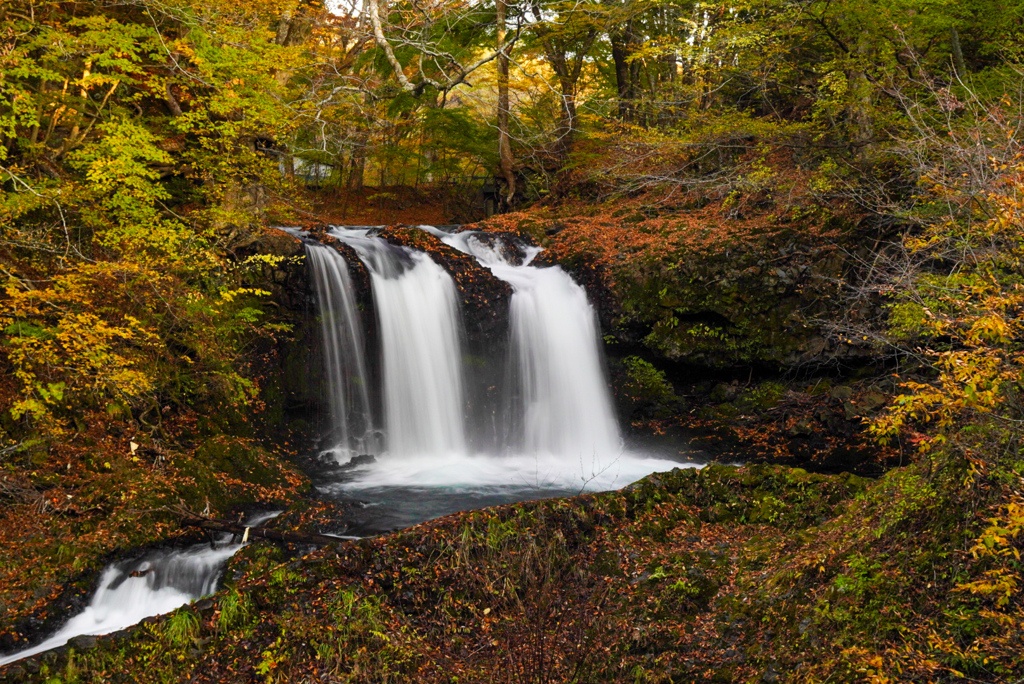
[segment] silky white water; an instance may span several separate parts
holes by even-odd
[[[368,390],[370,379],[366,369],[362,321],[359,316],[347,263],[336,250],[310,241],[306,243],[306,251],[319,310],[324,362],[325,386],[329,400],[333,448],[349,457],[359,454],[371,454],[379,451]]]
[[[460,251],[472,255],[498,278],[510,284],[513,290],[510,306],[513,382],[517,384],[522,427],[517,442],[511,446],[522,453],[551,455],[568,463],[605,462],[622,452],[622,442],[604,373],[596,315],[588,300],[584,289],[559,267],[540,268],[530,265],[540,248],[528,248],[522,263],[516,266],[503,257],[501,251],[484,243],[472,232],[449,234],[424,226],[429,231]]]
[[[368,237],[365,229],[335,229],[330,233],[354,247],[373,275],[373,296],[381,335],[388,448],[373,461],[347,471],[343,479],[320,484],[325,495],[371,502],[362,518],[347,530],[353,534],[371,534],[407,526],[446,513],[500,503],[618,488],[654,472],[695,464],[624,450],[605,376],[596,316],[583,288],[559,267],[539,268],[530,263],[540,250],[528,247],[521,265],[504,258],[501,244],[493,247],[470,232],[453,235],[428,226],[421,227],[451,246],[473,256],[497,277],[511,285],[508,373],[497,394],[504,396],[502,424],[511,426],[504,443],[491,453],[475,453],[466,447],[462,374],[459,346],[457,293],[450,277],[425,254],[391,246],[381,239]]]
[[[74,637],[84,635],[103,635],[129,627],[148,617],[167,613],[215,591],[224,563],[242,547],[242,543],[231,543],[229,535],[224,535],[215,549],[206,544],[181,551],[154,552],[140,561],[110,565],[102,573],[98,587],[87,607],[46,640],[30,648],[0,658],[0,666],[61,646]],[[248,524],[255,527],[279,513],[278,512],[256,515]]]
[[[383,375],[384,421],[388,455],[393,459],[434,458],[465,452],[466,446],[460,329],[457,292],[451,277],[426,254],[391,245],[381,238],[367,237],[367,230],[334,228],[330,233],[353,247],[370,271],[374,305],[378,318]]]

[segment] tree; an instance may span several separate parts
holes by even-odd
[[[579,80],[590,51],[598,37],[605,14],[599,6],[577,3],[557,2],[547,5],[538,0],[533,0],[527,5],[533,20],[531,31],[541,47],[549,65],[555,75],[558,84],[559,116],[554,135],[557,153],[562,157],[566,154],[578,130],[577,115],[577,101]],[[546,14],[554,15],[551,21],[546,20]]]
[[[506,0],[496,0],[496,42],[499,53],[497,58],[498,70],[498,113],[497,117],[498,137],[498,147],[500,171],[506,183],[505,204],[511,204],[516,192],[516,182],[514,168],[514,163],[509,134],[509,58],[507,53],[511,46],[505,48],[506,38],[507,5]]]
[[[153,3],[142,0],[120,4],[4,3],[0,103],[0,235],[6,281],[0,311],[7,362],[22,391],[12,413],[59,433],[69,412],[106,404],[140,415],[159,407],[198,401],[237,403],[251,399],[253,387],[235,365],[241,349],[259,330],[258,290],[245,287],[244,268],[233,268],[229,251],[252,227],[259,188],[275,182],[276,168],[261,152],[256,140],[286,136],[292,123],[283,73],[294,67],[301,51],[279,36],[283,15],[297,21],[302,12],[288,2],[221,3],[211,6],[187,0]]]

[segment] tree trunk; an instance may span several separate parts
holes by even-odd
[[[293,9],[286,9],[281,14],[278,24],[275,37],[275,43],[282,46],[286,45],[292,28],[293,13]]]
[[[169,80],[165,86],[165,98],[169,109],[173,116],[182,116],[183,112],[179,102],[176,97],[173,91],[173,83]]]
[[[291,543],[315,545],[322,546],[332,544],[343,543],[345,539],[316,534],[308,534],[285,532],[259,527],[248,527],[239,523],[227,520],[188,517],[181,521],[181,527],[191,527],[236,535],[238,538],[263,539],[283,543]]]
[[[950,32],[953,61],[956,76],[959,80],[965,78],[967,72],[960,41],[959,34],[955,26],[951,26]]]
[[[567,151],[575,135],[577,114],[575,103],[575,89],[574,84],[569,78],[559,78],[561,89],[559,125],[556,136],[562,149]]]
[[[290,181],[294,182],[295,178],[295,157],[287,150],[281,157],[281,161],[286,176]]]
[[[361,191],[364,186],[364,176],[366,160],[365,148],[361,146],[353,150],[351,157],[351,164],[347,186],[350,191]]]
[[[629,52],[629,41],[630,33],[628,28],[621,32],[614,32],[610,35],[612,55],[615,68],[616,83],[618,98],[618,110],[620,119],[624,121],[632,120],[633,104],[633,85],[630,66],[627,60]]]
[[[508,48],[504,47],[506,36],[506,15],[507,9],[506,0],[496,0],[497,48],[500,52],[497,59],[498,77],[498,127],[499,139],[498,144],[500,172],[506,183],[505,206],[511,204],[516,190],[516,181],[514,171],[514,161],[510,143],[509,130],[509,60],[507,52]]]
[[[559,117],[555,133],[555,147],[561,157],[567,154],[575,132],[576,122],[575,91],[575,80],[569,70],[566,60],[565,52],[556,48],[546,41],[545,46],[549,62],[558,79],[560,88]]]
[[[850,105],[853,130],[854,153],[861,159],[866,160],[870,158],[873,152],[874,144],[874,114],[872,85],[863,69],[858,67],[848,77],[850,82],[853,99]],[[861,40],[857,52],[860,57],[865,58],[871,50],[866,40]]]

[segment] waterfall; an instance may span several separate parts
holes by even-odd
[[[348,266],[344,259],[336,250],[307,240],[306,249],[319,309],[323,344],[325,384],[329,402],[334,448],[350,456],[377,452],[378,448],[368,389],[369,379],[364,358],[364,345],[361,322],[354,297]]]
[[[329,234],[352,248],[369,271],[377,321],[381,364],[380,378],[386,446],[377,459],[355,462],[317,487],[323,496],[366,505],[351,507],[345,534],[360,536],[401,529],[447,513],[503,503],[618,488],[650,473],[683,465],[679,458],[624,451],[605,374],[597,316],[583,289],[560,267],[539,267],[532,262],[541,250],[504,243],[485,233],[448,234],[437,228],[421,226],[452,247],[473,256],[497,278],[510,285],[508,346],[499,340],[492,350],[475,350],[472,358],[463,359],[463,334],[457,289],[451,276],[425,252],[389,243],[366,227],[332,227]],[[492,432],[498,443],[480,453],[470,448],[466,416],[470,406],[488,408],[476,415],[492,419]],[[486,380],[468,375],[480,367]]]
[[[108,634],[129,627],[148,617],[167,613],[215,591],[224,563],[244,545],[232,541],[231,535],[219,535],[219,549],[204,544],[177,551],[154,551],[133,562],[112,564],[103,571],[96,591],[85,609],[70,619],[55,633],[39,644],[7,656],[0,655],[0,666],[61,646],[76,636]],[[247,524],[254,527],[279,514],[278,512],[255,515]]]
[[[505,449],[514,453],[553,456],[568,463],[588,465],[620,455],[622,444],[605,377],[595,314],[582,287],[559,267],[538,268],[530,263],[540,249],[530,248],[522,264],[513,263],[473,233],[450,234],[424,226],[448,244],[471,255],[514,289],[510,304],[511,382],[504,392],[516,405],[509,423],[517,427]],[[464,455],[467,450],[464,405],[458,294],[450,276],[426,254],[370,236],[367,228],[332,228],[331,235],[353,247],[370,272],[381,347],[384,420],[388,454],[399,457]],[[354,373],[365,407],[366,384],[347,269],[341,256],[333,249],[308,243],[323,320],[332,402],[332,415],[340,430],[351,432],[352,417],[368,416],[368,410],[335,409],[350,406]]]
[[[491,267],[496,276],[510,283],[514,289],[511,304],[511,331],[521,390],[524,416],[523,448],[529,452],[546,452],[586,462],[592,457],[619,454],[622,446],[601,359],[595,315],[582,288],[559,267],[539,268],[528,266],[495,265]]]
[[[531,265],[540,248],[528,248],[521,264],[513,264],[506,258],[503,244],[488,245],[472,232],[449,234],[424,226],[427,230],[458,250],[473,256],[498,278],[510,284],[513,290],[510,307],[513,379],[518,388],[521,429],[516,447],[527,453],[549,454],[586,465],[620,454],[622,444],[605,376],[596,316],[583,288],[558,266],[541,268]]]
[[[374,303],[379,326],[383,375],[383,388],[387,450],[391,456],[443,456],[466,451],[460,326],[457,292],[451,277],[426,254],[390,244],[383,239],[367,236],[367,230],[334,228],[330,233],[354,248],[370,272]]]

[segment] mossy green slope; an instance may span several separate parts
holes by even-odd
[[[939,469],[924,463],[893,471],[874,483],[851,476],[824,476],[776,466],[714,467],[655,475],[621,492],[515,505],[455,515],[390,536],[338,545],[292,561],[278,549],[249,547],[235,563],[235,578],[214,599],[140,626],[129,635],[103,640],[95,649],[50,657],[37,672],[7,670],[9,681],[260,682],[332,681],[521,682],[904,681],[1009,681],[1022,675],[1020,642],[1021,601],[1015,592],[1006,600],[968,587],[994,570],[1020,572],[1012,559],[976,557],[967,552],[988,525],[981,515],[1013,494],[1007,483],[1018,463],[986,470],[950,463]]]

